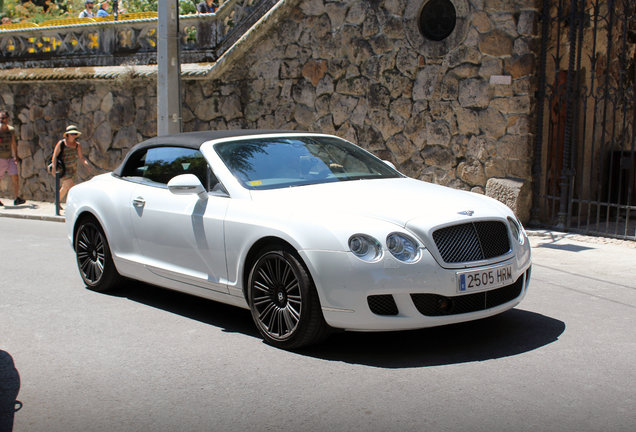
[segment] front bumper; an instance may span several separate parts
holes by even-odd
[[[426,249],[421,259],[416,264],[406,264],[396,260],[389,254],[385,254],[380,261],[372,263],[364,262],[347,252],[305,251],[299,253],[308,266],[314,280],[326,322],[332,327],[360,331],[385,331],[415,329],[475,320],[498,314],[516,306],[526,294],[530,278],[530,248],[526,245],[506,260],[468,269],[473,270],[487,269],[494,266],[508,265],[512,267],[512,283],[506,286],[485,291],[462,293],[458,292],[458,269],[442,268]]]

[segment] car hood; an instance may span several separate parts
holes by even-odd
[[[411,222],[419,226],[423,223],[430,226],[448,223],[468,218],[474,220],[482,218],[507,217],[509,210],[504,205],[495,200],[479,194],[454,189],[408,178],[383,179],[348,181],[261,191],[251,191],[252,199],[266,207],[273,206],[277,211],[304,218],[341,218],[346,217],[379,219],[405,227]]]

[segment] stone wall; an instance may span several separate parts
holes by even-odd
[[[452,0],[458,19],[453,35],[440,43],[424,39],[416,26],[420,8],[428,0],[287,0],[277,13],[267,17],[271,24],[239,42],[239,47],[230,52],[233,61],[221,61],[204,80],[183,81],[183,130],[242,128],[280,128],[333,133],[353,141],[397,165],[406,175],[454,187],[484,193],[489,177],[514,177],[528,182],[531,178],[533,106],[537,10],[534,2],[515,0]],[[24,197],[38,199],[52,196],[52,189],[42,175],[44,154],[70,121],[78,124],[83,131],[90,159],[103,168],[113,168],[121,158],[122,152],[136,141],[156,134],[156,83],[122,78],[114,81],[25,84],[0,83],[0,103],[14,112],[14,122],[20,130],[20,154],[23,159]],[[0,193],[9,187],[4,181]]]
[[[223,78],[202,87],[186,86],[186,111],[186,129],[242,127],[277,127],[323,131],[347,138],[394,162],[408,175],[458,188],[483,191],[489,177],[515,177],[530,180],[532,106],[535,32],[536,11],[524,1],[476,1],[466,6],[464,37],[440,55],[432,56],[407,38],[407,25],[415,25],[404,18],[411,3],[421,5],[424,1],[341,1],[305,0],[247,52]]]
[[[156,135],[156,80],[127,80],[125,75],[116,80],[84,82],[33,83],[13,84],[0,83],[0,106],[7,107],[12,117],[11,122],[16,128],[18,140],[18,155],[22,161],[20,169],[22,196],[27,199],[50,201],[54,200],[54,178],[45,170],[45,161],[69,124],[76,124],[82,132],[80,139],[84,155],[97,166],[91,171],[81,168],[79,174],[81,180],[106,170],[113,170],[122,159],[126,150],[141,140]],[[0,182],[0,196],[13,197],[9,179],[5,177]]]

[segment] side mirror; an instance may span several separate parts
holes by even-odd
[[[192,174],[183,174],[175,177],[170,180],[167,185],[171,193],[178,195],[182,195],[197,194],[200,199],[207,199],[208,195],[207,191],[198,178]]]
[[[384,163],[392,168],[397,171],[397,169],[395,165],[391,162],[387,160],[383,160]]]

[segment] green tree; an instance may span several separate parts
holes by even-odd
[[[22,0],[0,0],[0,10],[3,16],[8,16],[15,22],[27,22],[40,23],[47,20],[63,18],[76,18],[84,8],[84,0],[34,0],[22,3]],[[158,0],[119,0],[119,7],[125,9],[127,13],[158,11]],[[179,0],[179,10],[181,15],[191,14],[196,12],[196,0]]]

